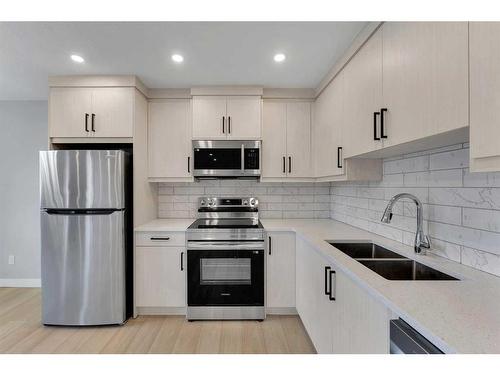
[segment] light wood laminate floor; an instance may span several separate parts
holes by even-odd
[[[218,321],[188,322],[181,316],[142,316],[130,320],[123,326],[117,327],[85,328],[47,327],[40,324],[41,308],[41,293],[39,288],[0,288],[0,353],[221,353],[315,353],[314,348],[298,316],[269,316],[264,322],[248,321]]]

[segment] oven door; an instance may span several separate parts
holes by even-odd
[[[188,280],[188,306],[264,306],[264,249],[236,249],[218,244],[217,246],[226,248],[214,250],[206,249],[187,250]]]
[[[260,141],[193,141],[193,156],[194,160],[193,167],[193,175],[198,178],[229,177],[256,177],[260,176]]]

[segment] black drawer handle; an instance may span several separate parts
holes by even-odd
[[[182,272],[184,269],[184,263],[183,265],[184,261],[183,260],[184,252],[181,252],[180,264],[180,268]]]
[[[340,145],[337,149],[337,155],[338,161],[337,166],[338,168],[342,168],[342,162],[341,164],[342,158],[341,156],[342,148]]]
[[[292,169],[292,164],[291,166],[292,162],[292,159],[289,155],[288,160],[289,158],[289,164],[288,173],[291,173]]]
[[[328,296],[330,295],[330,291],[328,287],[329,281],[329,272],[331,269],[331,267],[329,266],[325,266],[324,271],[324,294]]]
[[[222,131],[224,135],[225,133],[225,116],[223,116],[222,119]]]
[[[88,122],[89,114],[87,113],[85,113],[85,131],[88,132],[89,132],[88,127]]]
[[[387,112],[387,108],[381,108],[380,115],[381,113],[381,121],[380,119],[381,127],[381,138],[387,138],[387,136],[384,131],[384,122],[385,118],[384,113]]]
[[[231,116],[228,116],[228,133],[231,134]]]
[[[336,287],[336,271],[334,270],[329,270],[329,278],[330,284],[329,299],[331,301],[335,301],[336,299],[336,292],[334,296],[331,294],[335,291]],[[332,275],[335,275],[335,284],[333,284],[332,277]]]
[[[187,160],[188,164],[188,168],[187,169],[188,173],[190,173],[190,157],[188,156]]]
[[[170,240],[170,237],[150,237],[150,240],[155,241],[166,241]]]
[[[268,250],[269,250],[268,254],[271,255],[272,253],[272,239],[270,235],[268,238],[269,242],[268,243]]]
[[[94,122],[95,118],[95,114],[93,113],[92,112],[91,121],[91,128],[92,132],[95,132]]]
[[[283,174],[287,173],[286,172],[286,158],[287,157],[283,156]]]
[[[373,124],[374,140],[379,140],[382,138],[378,137],[377,136],[377,116],[381,115],[380,114],[380,112],[374,112],[373,120]]]

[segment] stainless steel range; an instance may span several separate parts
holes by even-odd
[[[258,199],[253,197],[235,198],[223,198],[201,197],[198,203],[198,219],[187,229],[187,261],[188,295],[187,320],[253,319],[260,320],[265,319],[265,309],[264,302],[265,288],[264,284],[265,256],[264,229],[258,218]]]

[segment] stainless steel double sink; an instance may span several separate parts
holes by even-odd
[[[371,242],[344,242],[340,241],[336,242],[327,241],[334,247],[357,261],[386,279],[391,280],[458,280],[458,279],[435,269],[396,253],[383,247]]]

